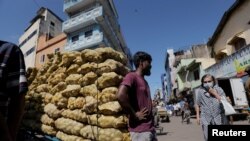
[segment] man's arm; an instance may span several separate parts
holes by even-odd
[[[117,96],[119,102],[123,108],[127,111],[129,115],[133,117],[133,118],[138,120],[142,120],[146,119],[146,117],[148,113],[149,112],[147,108],[145,107],[139,111],[135,111],[131,105],[129,101],[128,94],[128,87],[124,85],[121,85],[119,88]]]
[[[124,85],[121,85],[118,90],[117,96],[118,100],[121,105],[126,111],[127,113],[128,111],[128,114],[134,117],[136,117],[136,112],[132,107],[129,101],[128,94],[128,87]]]

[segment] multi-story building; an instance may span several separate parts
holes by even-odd
[[[118,20],[118,15],[114,5],[113,0],[64,0],[64,12],[70,17],[63,24],[63,30],[67,35],[67,43],[65,47],[65,51],[79,50],[78,51],[88,48],[106,47],[111,47],[118,51],[122,52],[127,55],[130,61],[131,66],[131,54],[129,49],[128,49],[123,37]]]
[[[163,87],[162,89],[166,91],[166,101],[167,103],[170,99],[171,95],[173,92],[173,90],[177,88],[177,86],[175,82],[176,74],[175,70],[177,69],[173,66],[174,64],[175,59],[174,50],[172,49],[168,49],[166,54],[165,65],[165,69],[166,73],[165,74],[161,76],[162,82],[162,87]]]
[[[187,99],[192,99],[193,94],[196,88],[200,87],[200,82],[201,76],[205,73],[204,70],[215,63],[214,59],[210,57],[210,53],[209,53],[211,49],[205,44],[199,44],[197,45],[192,45],[190,49],[184,51],[184,50],[173,52],[173,50],[167,50],[167,52],[165,64],[166,75],[169,83],[169,81],[173,84],[171,85],[170,83],[167,85],[169,90],[170,88],[172,91],[173,96],[170,97],[179,99],[185,97],[190,97]]]
[[[39,36],[44,35],[46,35],[46,40],[48,40],[56,36],[61,33],[62,33],[62,19],[60,18],[56,15],[50,10],[46,8],[42,7],[37,11],[37,12],[36,16],[30,21],[30,25],[26,28],[24,33],[19,39],[19,45],[24,55],[25,60],[26,68],[35,66],[36,58],[36,53],[38,44],[38,40]]]

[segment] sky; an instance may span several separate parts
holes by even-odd
[[[151,95],[153,95],[156,89],[161,87],[161,79],[160,77],[165,71],[164,67],[166,54],[167,49],[174,49],[174,51],[190,48],[191,45],[206,43],[213,34],[217,26],[223,15],[236,0],[114,0],[115,5],[119,16],[118,20],[127,45],[133,54],[138,51],[144,51],[150,54],[153,57],[151,75],[146,77],[151,89]],[[36,14],[37,10],[42,6],[48,8],[65,21],[67,17],[63,10],[63,0],[24,0],[0,0],[0,15],[1,19],[0,24],[0,39],[12,42],[18,44],[18,38],[23,34],[25,29],[28,27],[31,20]]]

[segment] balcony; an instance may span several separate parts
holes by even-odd
[[[63,8],[64,12],[68,13],[72,13],[81,9],[85,7],[90,4],[96,2],[93,0],[64,0],[64,4]]]
[[[96,18],[102,16],[103,12],[103,11],[102,7],[97,7],[99,8],[96,8],[88,12],[84,13],[81,14],[73,18],[69,19],[63,23],[63,31],[66,33],[70,33],[87,26],[95,23],[96,22]]]
[[[65,49],[65,51],[72,51],[81,50],[97,45],[103,42],[103,33],[96,33],[98,34],[94,34],[91,36],[83,39],[79,39],[78,41],[66,44]]]

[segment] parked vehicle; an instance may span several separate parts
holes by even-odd
[[[235,110],[238,110],[239,112],[243,109],[247,109],[249,107],[248,102],[246,95],[246,92],[244,88],[244,85],[241,78],[224,78],[222,79],[218,79],[218,84],[224,91],[226,95],[227,96],[229,97]]]

